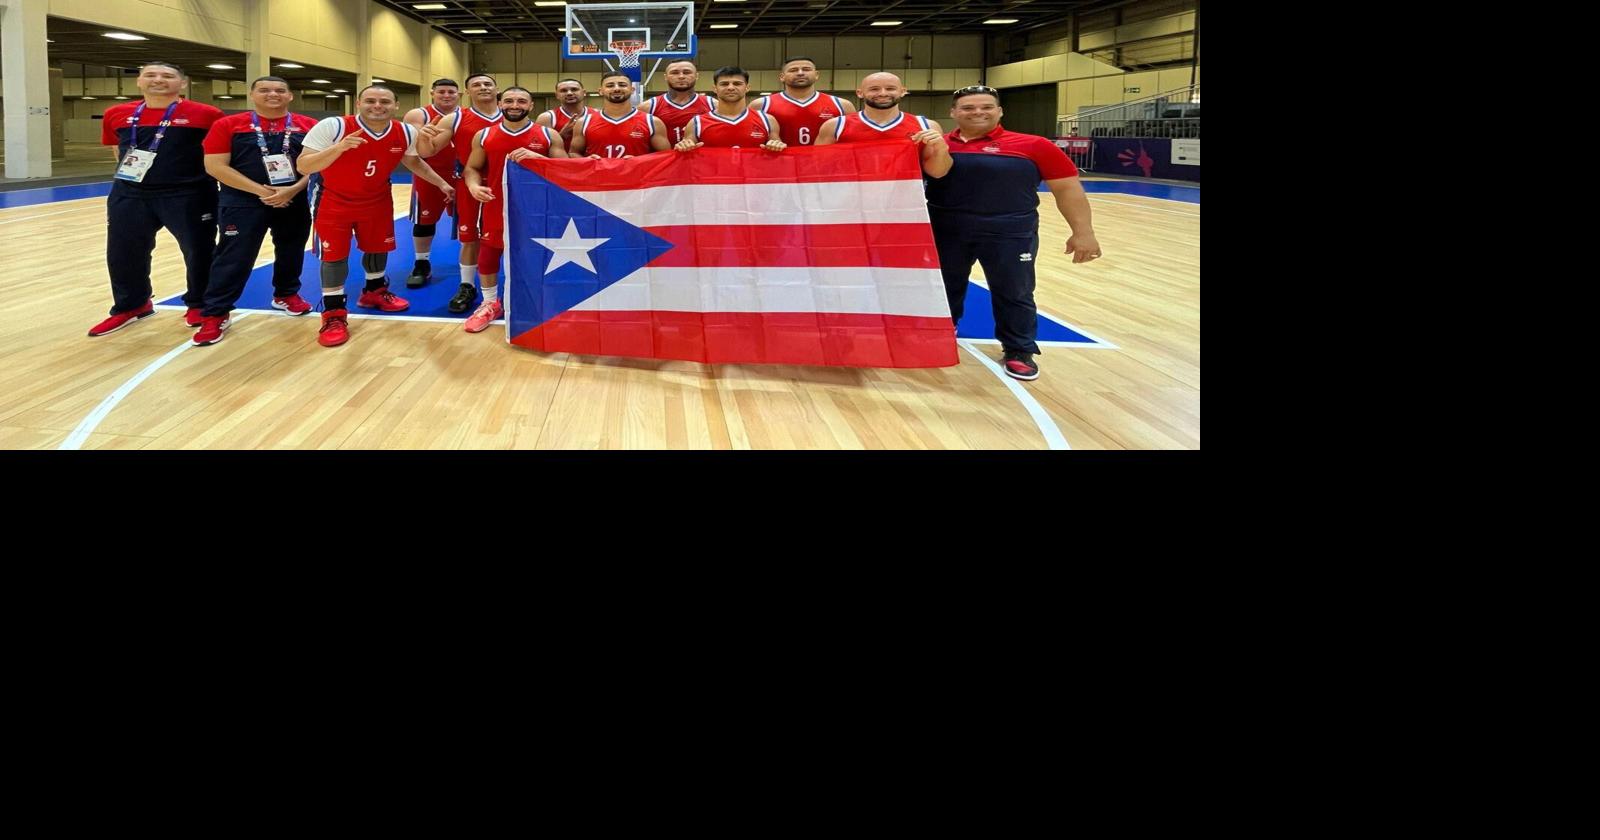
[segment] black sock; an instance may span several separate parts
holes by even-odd
[[[323,298],[324,307],[324,311],[342,310],[347,308],[347,298],[345,294],[331,295],[325,294]]]
[[[386,277],[380,277],[378,278],[371,278],[367,280],[363,288],[363,292],[371,292],[387,286],[388,282]]]
[[[430,260],[424,259],[418,259],[415,264],[413,274],[419,276],[428,276],[431,272],[431,265]]]

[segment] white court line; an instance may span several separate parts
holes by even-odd
[[[109,395],[90,413],[60,445],[59,450],[78,450],[104,418],[130,393],[146,379],[186,350],[194,346],[192,338],[153,362]],[[245,314],[239,314],[236,318],[242,318]]]
[[[1116,350],[1120,348],[1111,345],[1080,342],[1058,341],[1040,341],[1034,342],[1041,347],[1057,347],[1062,348]],[[1002,343],[997,339],[964,338],[959,340],[978,345],[999,345]]]
[[[1145,198],[1169,202],[1198,205],[1198,202],[1193,202],[1182,199],[1167,198],[1156,196],[1147,196],[1133,193],[1118,191],[1110,191],[1100,192],[1085,190],[1088,195],[1125,195],[1134,197]],[[1102,179],[1093,181],[1083,180],[1082,183],[1107,183],[1136,184],[1144,182],[1113,180],[1106,180]],[[1049,190],[1044,190],[1041,194],[1048,194]]]
[[[87,208],[72,208],[70,209],[36,215],[17,218],[8,218],[0,219],[1,222],[8,224],[39,219],[62,214],[76,212]]]
[[[352,312],[347,316],[351,319],[364,320],[390,320],[414,322],[463,324],[466,319],[458,317],[392,315],[386,314],[367,314]],[[280,316],[288,318],[308,318],[313,321],[317,320],[311,312],[303,316],[292,316],[283,311],[272,309],[265,310],[240,308],[232,311],[236,313],[245,313]],[[158,304],[154,307],[159,310],[186,311],[186,307],[181,305]],[[490,323],[503,325],[506,320],[500,319]]]
[[[1036,307],[1037,314],[1090,339],[1098,344],[1103,345],[1103,349],[1120,349],[1115,345],[1091,334],[1087,331],[1068,322],[1063,319]],[[1074,342],[1049,342],[1050,347],[1055,345],[1088,349],[1091,345]],[[968,277],[969,281],[992,293],[985,281],[974,277]],[[980,342],[999,341],[985,339],[962,339]]]
[[[1054,421],[1031,394],[1014,379],[1006,374],[994,361],[978,351],[967,340],[963,339],[957,342],[970,354],[976,358],[1002,381],[1029,413],[1046,440],[1049,450],[1071,450],[1070,446]]]

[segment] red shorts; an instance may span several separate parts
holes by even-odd
[[[479,202],[473,197],[464,180],[457,186],[456,201],[456,229],[459,240],[463,243],[475,243],[479,240],[478,231]]]
[[[394,220],[390,208],[380,212],[374,212],[357,217],[347,213],[331,216],[319,212],[314,221],[314,230],[316,235],[315,252],[322,262],[338,262],[350,256],[352,235],[362,253],[378,253],[394,251],[396,246]]]
[[[449,205],[444,193],[430,183],[413,175],[413,185],[410,220],[414,224],[440,224],[443,220]],[[464,185],[454,174],[454,157],[450,161],[450,169],[445,171],[435,170],[444,180],[459,191],[464,189]]]
[[[497,197],[494,201],[486,204],[479,203],[478,229],[479,227],[478,241],[493,247],[503,249],[504,208],[502,199]]]

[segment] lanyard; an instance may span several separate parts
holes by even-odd
[[[164,136],[166,128],[171,124],[174,111],[181,100],[176,100],[167,107],[158,126],[149,150],[152,154],[156,152]],[[130,134],[130,149],[137,149],[137,135],[140,117],[147,106],[147,102],[141,102],[134,112],[130,120],[132,127]]]
[[[252,126],[254,130],[257,144],[264,159],[270,154],[264,137],[264,132],[260,124],[260,118],[258,112],[252,111]],[[292,116],[286,112],[284,119],[283,147],[282,152],[286,157],[291,151]]]

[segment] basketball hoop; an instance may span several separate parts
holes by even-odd
[[[618,56],[618,64],[620,68],[638,68],[640,64],[639,54],[645,49],[645,41],[629,39],[609,42],[610,50]]]

